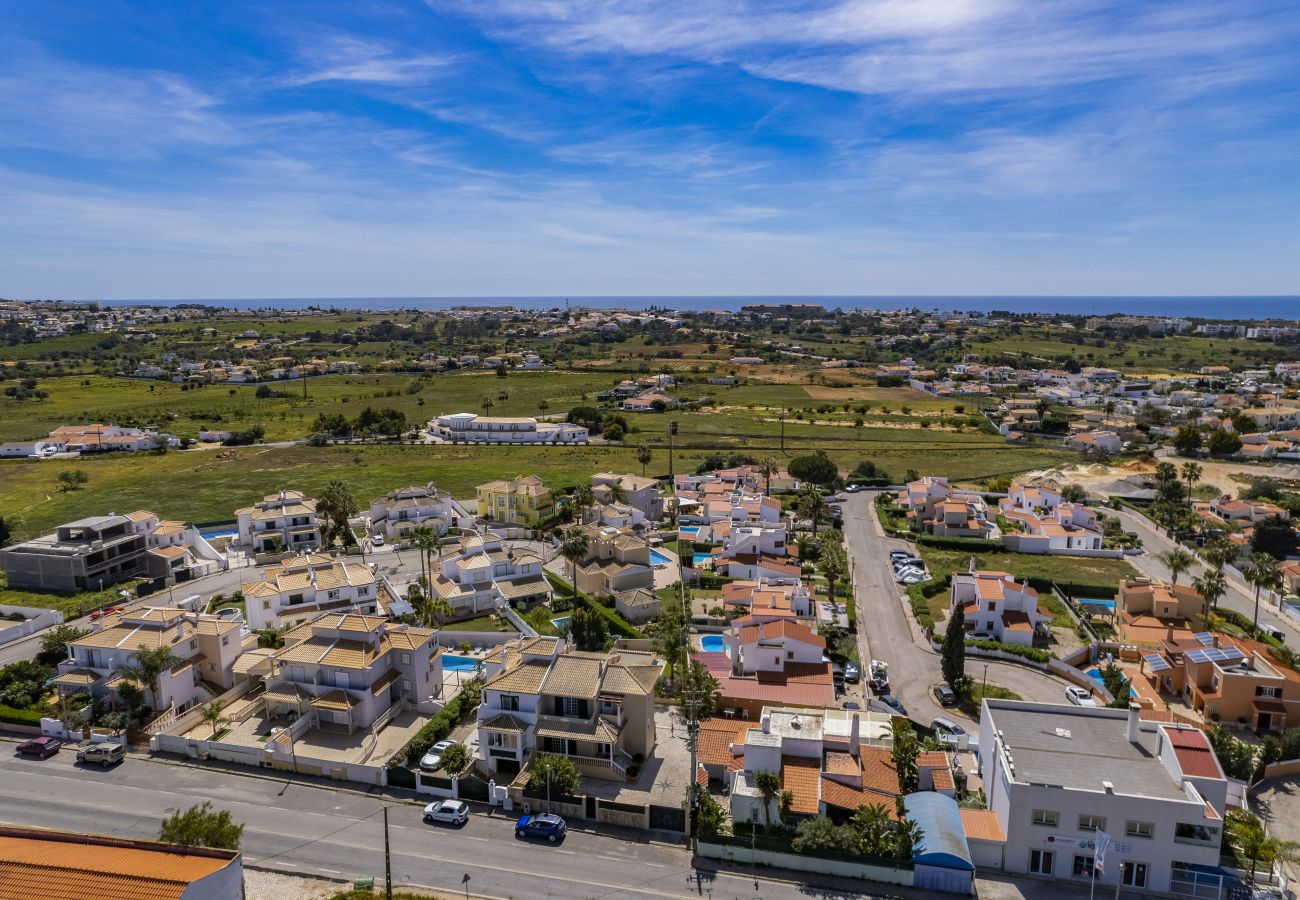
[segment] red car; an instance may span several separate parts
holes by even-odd
[[[63,742],[57,738],[49,737],[40,737],[18,744],[17,753],[23,755],[33,755],[46,758],[55,754],[61,749]]]

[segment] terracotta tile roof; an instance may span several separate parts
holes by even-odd
[[[736,758],[729,747],[733,743],[743,744],[745,732],[755,724],[751,721],[720,718],[710,718],[700,722],[697,740],[697,755],[700,762],[708,765],[729,766]]]
[[[942,751],[922,751],[917,758],[917,766],[923,768],[929,767],[948,768],[948,760],[946,754]]]
[[[556,658],[541,687],[541,693],[580,698],[594,698],[597,694],[600,683],[602,666],[599,658],[584,658],[569,654],[563,654]]]
[[[490,730],[522,733],[527,730],[527,724],[510,713],[503,712],[479,723],[479,728]]]
[[[996,813],[986,809],[961,808],[960,812],[963,829],[967,838],[1000,843],[1005,843],[1006,837]]]
[[[894,796],[901,794],[901,787],[890,751],[882,747],[864,746],[859,749],[863,773],[862,782],[864,789]]]
[[[485,689],[524,694],[538,694],[549,668],[549,661],[537,661],[529,660],[498,674],[484,684]]]
[[[829,774],[857,778],[860,772],[859,766],[855,757],[850,753],[838,751],[827,751],[824,755],[823,771]]]
[[[1222,777],[1217,760],[1204,733],[1195,729],[1165,728],[1165,732],[1173,748],[1180,767],[1185,776],[1215,778]]]
[[[777,621],[760,623],[743,627],[740,632],[740,642],[745,643],[782,638],[796,640],[817,647],[825,647],[825,638],[817,634],[806,626],[799,623],[782,619]]]
[[[231,864],[237,854],[225,851],[193,851],[172,845],[143,841],[132,841],[10,827],[0,828],[0,893],[7,897],[58,897],[64,900],[168,900],[181,897],[192,883],[216,873]]]
[[[955,784],[951,773],[947,768],[935,770],[932,774],[933,788],[936,792],[949,791],[955,790]]]
[[[1026,613],[1009,609],[1002,614],[1002,620],[1004,629],[1012,631],[1033,631],[1032,626]]]
[[[816,815],[819,811],[819,793],[820,767],[817,760],[810,758],[783,755],[781,773],[783,791],[790,791],[793,795],[791,810],[797,814]]]
[[[343,689],[337,689],[310,701],[312,706],[319,709],[325,709],[349,711],[360,703]]]

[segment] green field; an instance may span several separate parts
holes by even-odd
[[[1139,574],[1125,559],[1092,558],[1006,552],[975,554],[976,567],[984,570],[1007,571],[1018,579],[1041,578],[1064,583],[1099,584],[1115,584],[1117,592],[1119,581]],[[921,554],[932,577],[945,577],[953,573],[968,570],[971,554],[967,552],[936,549],[920,546]]]

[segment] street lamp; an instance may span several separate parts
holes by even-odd
[[[987,692],[987,681],[988,663],[985,663],[984,665],[982,689],[981,692],[981,699]]]

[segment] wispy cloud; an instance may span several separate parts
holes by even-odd
[[[453,55],[408,54],[384,42],[335,33],[316,34],[299,50],[305,67],[284,77],[283,84],[296,87],[324,82],[352,82],[377,85],[414,85],[424,83],[441,74],[455,61]]]

